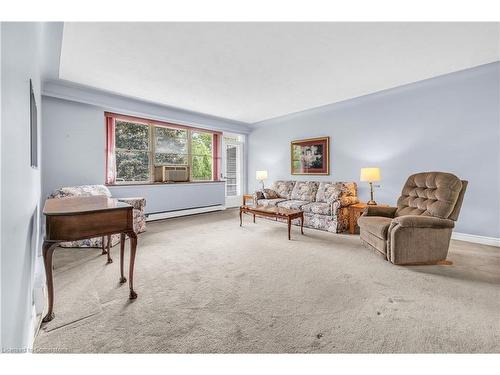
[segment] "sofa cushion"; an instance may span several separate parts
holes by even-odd
[[[282,207],[292,209],[301,209],[302,206],[309,203],[308,201],[298,200],[284,200],[286,201],[279,202],[277,205],[278,207]]]
[[[403,188],[401,196],[398,200],[397,205],[398,209],[395,216],[412,215],[417,215],[432,216],[442,218],[448,218],[454,209],[462,189],[462,181],[456,176],[450,173],[434,172],[424,172],[411,175],[408,179]]]
[[[305,212],[324,215],[331,215],[332,211],[332,206],[330,203],[318,202],[311,202],[313,203],[309,203],[302,206],[301,209]]]
[[[275,199],[280,198],[280,195],[275,191],[271,189],[264,189],[263,192],[264,198],[267,199]]]
[[[386,240],[387,238],[388,229],[392,221],[391,218],[375,216],[361,216],[358,220],[358,225],[365,231],[367,231],[381,239]]]
[[[257,202],[258,205],[269,206],[277,206],[278,203],[285,201],[286,200],[282,198],[279,198],[275,199],[258,199]]]
[[[331,182],[320,182],[317,192],[315,200],[316,202],[329,203],[333,202],[339,198],[342,192],[341,187],[336,184],[337,183]]]
[[[289,199],[292,191],[295,184],[295,181],[287,181],[279,180],[274,182],[272,186],[272,190],[276,191],[278,194],[280,198]]]
[[[312,202],[315,200],[316,195],[318,187],[318,182],[312,181],[297,181],[291,193],[291,200],[298,200]]]
[[[320,182],[318,188],[317,193],[315,199],[316,202],[321,202],[330,203],[335,201],[343,197],[357,197],[357,186],[355,182]]]

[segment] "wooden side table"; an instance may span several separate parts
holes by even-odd
[[[253,204],[254,202],[254,195],[252,194],[244,194],[243,196],[243,200],[242,205],[247,205],[247,201],[250,200]]]
[[[365,203],[359,202],[361,203],[354,204],[349,206],[349,232],[350,234],[354,234],[356,233],[357,223],[358,218],[360,217],[368,205]],[[389,207],[389,205],[382,204],[378,204],[374,206],[385,207]]]

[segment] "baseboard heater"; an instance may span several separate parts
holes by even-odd
[[[224,210],[226,206],[222,205],[215,205],[211,206],[207,206],[187,209],[169,211],[161,212],[146,214],[146,221],[152,221],[165,219],[177,217],[190,215],[209,212],[216,211]]]

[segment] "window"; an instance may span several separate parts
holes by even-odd
[[[220,133],[211,131],[160,122],[117,115],[106,113],[107,133],[107,151],[106,182],[110,184],[131,183],[154,183],[154,167],[165,165],[186,166],[190,168],[190,181],[209,181],[218,180],[218,173],[220,160],[219,149]]]
[[[150,179],[149,155],[150,151],[150,131],[149,127],[145,125],[122,121],[116,121],[115,130],[115,144],[116,174],[116,181],[144,182],[148,182]]]
[[[193,180],[212,180],[212,161],[213,149],[212,151],[213,143],[213,135],[209,133],[196,132],[192,132],[191,143],[191,166],[192,164],[191,173]]]
[[[154,126],[155,134],[155,165],[188,165],[188,130],[174,129],[158,126]]]

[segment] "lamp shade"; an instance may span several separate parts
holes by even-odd
[[[260,171],[256,171],[256,179],[260,181],[265,180],[268,178],[268,172],[266,170],[262,170]]]
[[[360,177],[360,181],[373,182],[380,181],[381,177],[380,173],[380,169],[377,167],[372,167],[368,168],[361,168]]]

